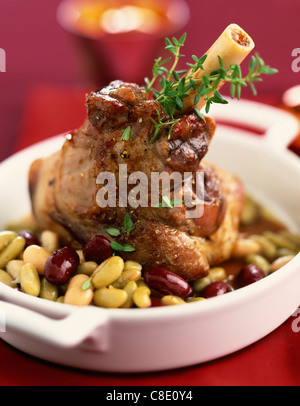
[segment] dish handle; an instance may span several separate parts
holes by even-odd
[[[108,350],[109,344],[108,330],[109,324],[108,314],[104,309],[89,307],[78,307],[68,315],[61,319],[54,319],[20,306],[8,302],[0,301],[0,336],[5,342],[5,334],[16,334],[23,338],[27,337],[31,340],[36,339],[58,347],[67,349],[80,346],[84,350],[103,352]]]
[[[299,121],[290,113],[284,110],[261,103],[244,100],[240,100],[240,101],[228,99],[228,105],[222,105],[214,104],[212,112],[212,115],[216,120],[233,125],[242,126],[258,131],[263,134],[261,138],[263,142],[267,144],[271,148],[281,151],[286,149],[290,144],[299,134],[300,130]]]

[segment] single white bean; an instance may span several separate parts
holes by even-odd
[[[1,251],[0,256],[0,268],[5,268],[9,261],[13,260],[14,259],[21,253],[25,246],[25,239],[22,237],[18,236],[15,238]]]
[[[44,275],[44,271],[45,265],[47,261],[50,256],[50,253],[44,248],[40,246],[36,245],[30,245],[24,250],[23,257],[23,261],[26,263],[31,263],[35,267],[37,271],[40,275]]]
[[[76,274],[70,281],[66,292],[64,296],[64,303],[79,306],[87,306],[92,302],[94,294],[94,290],[90,282],[90,278],[86,275],[82,274]]]
[[[16,232],[12,231],[1,231],[0,234],[0,252],[14,239],[19,235]]]
[[[24,264],[25,264],[23,260],[13,260],[9,261],[6,267],[6,270],[11,277],[15,280],[19,278],[20,269],[21,269]]]
[[[107,287],[109,288],[105,287],[98,289],[94,292],[94,298],[93,300],[94,304],[100,307],[109,308],[118,308],[122,306],[126,301],[128,297],[127,293],[125,290],[121,289],[117,289],[111,286]]]
[[[44,276],[41,282],[41,287],[39,296],[44,299],[52,301],[56,301],[58,297],[58,287],[55,285],[47,281],[45,277]]]
[[[92,283],[95,288],[98,289],[109,286],[110,285],[119,278],[124,268],[124,262],[122,258],[118,256],[113,256],[105,261],[96,269],[92,275]]]
[[[17,285],[14,281],[12,277],[5,271],[1,269],[0,270],[0,282],[1,282],[8,286],[13,288],[17,287]]]
[[[87,261],[89,262],[84,262],[79,265],[77,272],[79,274],[84,274],[90,276],[91,276],[93,272],[97,269],[98,265],[97,263],[92,261]]]
[[[163,304],[167,306],[176,305],[178,305],[185,304],[186,302],[181,298],[176,296],[170,295],[166,295],[161,298],[162,305]]]
[[[54,232],[49,230],[46,230],[41,233],[40,238],[41,243],[42,247],[46,249],[50,254],[59,248],[59,239],[58,234]]]
[[[23,291],[28,294],[34,296],[39,296],[41,284],[40,283],[39,275],[33,264],[27,263],[21,268],[20,273],[20,284]]]
[[[270,269],[271,272],[274,272],[278,270],[284,266],[291,261],[294,257],[293,255],[289,255],[287,256],[281,257],[277,259],[271,264]]]
[[[255,241],[249,238],[245,239],[238,239],[235,245],[233,252],[233,257],[240,258],[244,257],[247,255],[254,254],[258,254],[260,251],[260,246],[257,241]]]
[[[151,290],[146,286],[142,286],[138,287],[133,291],[132,298],[135,305],[140,308],[146,308],[151,306],[151,298],[150,300]]]

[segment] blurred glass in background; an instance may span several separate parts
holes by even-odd
[[[80,125],[85,114],[84,97],[86,92],[105,86],[111,80],[120,79],[144,84],[144,76],[150,77],[154,58],[170,56],[164,49],[166,36],[179,38],[186,31],[187,37],[183,53],[187,56],[181,59],[178,69],[183,69],[186,62],[190,62],[192,55],[202,56],[229,23],[237,23],[250,34],[256,43],[255,51],[271,66],[279,70],[279,74],[268,77],[258,84],[258,96],[256,100],[283,107],[282,95],[287,89],[300,83],[300,71],[291,68],[295,61],[292,51],[299,48],[299,26],[300,0],[252,0],[245,9],[239,0],[211,0],[207,2],[196,0],[12,0],[0,0],[0,48],[5,51],[6,59],[5,73],[0,66],[0,161],[21,147]],[[244,88],[242,98],[253,99],[250,88]],[[248,59],[242,64],[243,73],[247,71]],[[229,95],[229,86],[224,86],[222,94]]]
[[[57,12],[57,19],[60,24],[73,38],[75,45],[78,50],[78,56],[85,79],[99,88],[113,80],[117,79],[143,84],[145,76],[150,75],[153,59],[163,53],[165,36],[175,35],[187,24],[190,14],[188,5],[182,0],[81,0],[63,0],[59,5]]]

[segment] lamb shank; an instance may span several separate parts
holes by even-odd
[[[205,97],[195,97],[205,74],[217,71],[222,60],[222,69],[226,71],[234,64],[239,65],[254,47],[252,39],[236,24],[230,24],[208,51],[198,68],[192,71],[188,79],[199,87],[191,86],[189,92],[182,99],[182,108],[172,126],[160,126],[158,132],[155,123],[169,123],[174,117],[157,98],[151,99],[145,88],[131,83],[115,81],[99,91],[91,92],[86,98],[87,118],[82,127],[68,135],[61,150],[46,159],[39,159],[32,164],[29,175],[29,183],[33,214],[41,228],[57,231],[63,244],[81,248],[95,235],[103,235],[123,246],[130,245],[135,252],[120,252],[124,259],[132,259],[143,264],[144,269],[151,267],[164,267],[189,281],[205,276],[212,265],[219,264],[231,257],[239,232],[239,224],[243,206],[244,196],[243,186],[237,178],[204,159],[215,131],[214,119],[202,117],[199,111],[205,103]],[[183,178],[188,172],[190,182],[179,187],[171,186],[169,199],[175,201],[178,190],[192,197],[188,203],[184,198],[179,205],[164,207],[152,203],[152,193],[151,182],[153,173],[181,174]],[[137,174],[142,174],[148,182],[140,191],[140,197],[149,204],[125,205],[120,196],[124,181],[128,181],[126,187],[126,197],[130,196],[135,186],[129,179]],[[98,194],[108,186],[99,181],[98,174],[113,174],[115,178],[115,191],[108,190],[107,195],[115,198],[115,205],[99,205]],[[124,219],[129,213],[133,226],[130,232],[123,232],[112,238],[106,231],[111,228],[122,230]],[[159,186],[158,196],[160,203],[164,197],[164,190]],[[202,188],[198,189],[198,173],[202,174]],[[191,215],[199,206],[202,210],[199,215]],[[126,164],[126,176],[120,172]],[[218,90],[223,82],[219,80]],[[196,102],[198,110],[192,107]]]
[[[112,239],[105,231],[110,227],[122,228],[125,214],[129,212],[135,229],[129,234],[122,234],[116,238],[117,242],[130,244],[135,248],[135,252],[121,253],[124,259],[133,259],[142,263],[145,268],[155,266],[165,267],[189,281],[206,275],[210,266],[222,262],[230,257],[238,236],[239,221],[243,204],[243,187],[238,179],[204,160],[215,130],[214,121],[208,117],[203,121],[193,113],[184,114],[168,136],[167,129],[161,131],[157,140],[151,143],[155,129],[153,122],[150,117],[156,120],[159,113],[163,119],[167,114],[157,101],[148,99],[144,88],[134,84],[116,81],[99,91],[90,93],[86,99],[87,119],[82,127],[68,135],[61,150],[46,159],[39,159],[32,164],[29,175],[29,182],[33,213],[38,223],[42,228],[56,231],[64,243],[78,248],[88,242],[93,235],[100,234]],[[152,172],[182,173],[189,172],[194,176],[199,170],[204,172],[204,193],[202,197],[203,214],[199,217],[190,218],[186,215],[191,209],[182,204],[178,207],[171,208],[157,207],[121,207],[117,198],[117,207],[100,207],[97,203],[96,197],[101,185],[97,185],[97,177],[99,173],[108,172],[115,174],[118,188],[119,166],[127,164],[128,177],[135,172],[142,172],[150,179]],[[122,133],[129,125],[131,129],[129,140],[123,140]],[[128,194],[133,186],[128,185]]]

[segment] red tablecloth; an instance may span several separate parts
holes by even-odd
[[[0,385],[6,386],[13,385],[61,385],[84,386],[88,385],[107,386],[150,386],[211,386],[224,385],[229,386],[252,385],[300,385],[300,333],[294,332],[292,328],[294,317],[290,317],[287,321],[276,330],[258,342],[238,352],[220,359],[204,364],[176,370],[147,374],[110,374],[82,371],[48,363],[24,354],[0,340],[0,358],[2,367],[0,371]],[[24,114],[23,128],[14,150],[18,150],[50,136],[70,130],[79,126],[83,123],[86,113],[84,105],[85,89],[73,90],[45,86],[33,89],[27,101]]]

